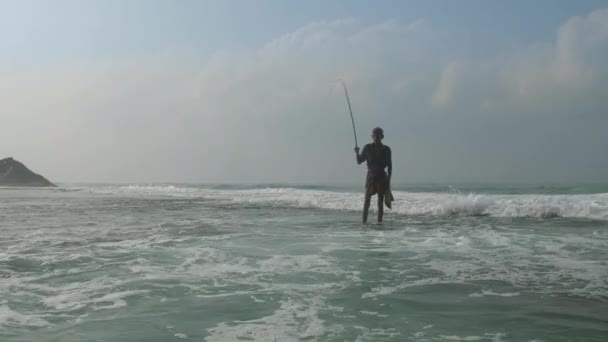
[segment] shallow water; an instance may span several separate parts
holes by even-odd
[[[361,341],[603,341],[608,337],[608,193],[570,193],[559,188],[539,192],[537,188],[522,189],[476,188],[474,194],[432,188],[395,191],[396,203],[383,225],[359,223],[362,196],[351,189],[327,188],[144,185],[65,185],[59,189],[0,189],[0,340],[7,341]]]

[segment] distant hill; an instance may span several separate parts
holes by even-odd
[[[22,163],[12,158],[8,158],[0,160],[0,186],[32,187],[54,187],[55,185],[42,176],[33,172]]]

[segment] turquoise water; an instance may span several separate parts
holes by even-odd
[[[316,187],[285,185],[64,185],[58,189],[0,189],[0,341],[605,341],[608,337],[608,193],[599,185],[572,186],[396,185],[394,207],[382,225],[359,223],[362,197],[353,186]]]

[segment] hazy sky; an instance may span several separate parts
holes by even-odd
[[[368,141],[372,127],[385,127],[386,143],[392,147],[396,180],[404,182],[513,181],[517,182],[608,181],[608,3],[604,1],[232,1],[123,1],[54,1],[0,0],[0,157],[13,156],[54,181],[187,182],[306,182],[363,181],[364,167],[355,165],[352,133],[345,100],[335,79],[344,78],[349,85],[360,143]]]

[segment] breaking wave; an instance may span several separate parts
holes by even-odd
[[[392,212],[407,215],[456,216],[483,216],[513,218],[527,217],[536,218],[575,218],[601,220],[608,220],[608,193],[567,195],[525,194],[508,195],[488,194],[426,193],[419,193],[400,191],[394,191],[395,200]],[[170,185],[145,186],[141,185],[130,185],[119,187],[112,187],[91,189],[95,192],[110,195],[202,198],[230,204],[246,204],[279,207],[310,208],[333,210],[345,210],[349,211],[360,210],[362,205],[362,194],[353,192],[288,188],[215,189],[211,188],[185,187]]]

